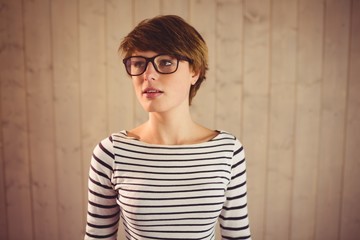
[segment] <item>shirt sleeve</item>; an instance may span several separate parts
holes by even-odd
[[[247,202],[246,172],[245,154],[243,147],[239,141],[235,139],[235,146],[232,160],[231,179],[226,191],[226,199],[219,219],[220,223],[221,233],[223,240],[238,239],[236,240],[245,239],[251,239],[248,215]]]
[[[119,219],[119,207],[116,201],[117,197],[117,193],[113,187],[112,181],[114,157],[113,150],[112,138],[110,137],[100,142],[95,148],[92,155],[89,173],[88,188],[88,207],[85,240],[96,239],[116,239]]]

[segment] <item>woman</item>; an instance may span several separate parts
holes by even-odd
[[[250,239],[250,232],[247,211],[245,158],[243,148],[239,141],[229,133],[211,130],[194,122],[190,114],[191,101],[205,78],[207,67],[207,48],[202,36],[179,16],[167,15],[143,21],[125,37],[119,49],[125,56],[123,62],[127,72],[131,76],[136,96],[144,109],[150,115],[147,121],[134,129],[113,134],[99,143],[93,154],[89,176],[89,196],[87,225],[85,239],[116,239],[119,220],[123,221],[126,239],[215,239],[215,226],[219,218],[221,229],[222,239]]]

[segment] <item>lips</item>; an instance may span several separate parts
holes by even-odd
[[[160,90],[155,88],[149,87],[145,89],[144,89],[142,93],[148,98],[155,98],[159,96],[164,92]]]

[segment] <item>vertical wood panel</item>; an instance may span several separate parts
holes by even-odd
[[[2,11],[0,17],[1,31],[0,44],[2,51],[0,52],[1,100],[1,122],[3,146],[3,162],[5,177],[5,190],[4,194],[6,202],[6,209],[8,233],[7,239],[11,240],[20,239],[25,235],[29,239],[33,239],[33,226],[32,199],[30,183],[31,182],[29,157],[28,138],[28,125],[26,99],[26,84],[24,74],[24,64],[23,7],[21,1],[7,1],[1,0]]]
[[[134,3],[135,3],[134,7],[133,18],[134,22],[133,23],[133,27],[134,27],[141,21],[145,19],[152,18],[160,14],[160,0],[146,1],[148,0],[135,0]],[[142,107],[134,94],[135,103],[134,107],[135,107],[134,125],[136,126],[141,124],[148,120],[148,114]]]
[[[269,100],[269,75],[270,71],[269,66],[270,26],[270,1],[256,0],[249,0],[245,2],[244,23],[244,82],[243,115],[243,131],[242,135],[246,152],[248,179],[249,212],[252,236],[255,239],[263,239],[264,230],[266,181],[266,169],[269,109],[268,98]]]
[[[90,0],[80,0],[79,5],[79,53],[80,81],[81,113],[81,130],[82,150],[83,172],[83,194],[87,197],[87,183],[91,153],[97,143],[108,135],[107,117],[108,115],[106,90],[107,86],[105,71],[105,5],[104,1]],[[83,202],[84,206],[87,206],[86,201]],[[86,216],[85,210],[82,216]]]
[[[342,175],[344,164],[344,132],[346,101],[349,42],[349,31],[350,1],[340,1],[330,0],[326,2],[325,22],[324,51],[323,86],[322,87],[322,106],[320,128],[320,151],[318,171],[318,183],[316,217],[316,234],[315,239],[326,239],[331,240],[339,238],[340,212],[342,188]]]
[[[79,239],[83,238],[83,229],[85,225],[83,221],[84,208],[83,201],[85,197],[82,191],[82,173],[80,124],[79,71],[78,55],[79,49],[78,24],[78,9],[77,1],[69,0],[66,1],[54,0],[51,5],[52,21],[52,30],[54,83],[55,111],[54,115],[55,119],[56,153],[56,171],[58,191],[58,199],[59,239]],[[68,223],[71,218],[71,224]]]
[[[360,195],[360,190],[359,185],[360,179],[359,175],[360,171],[360,150],[359,146],[360,140],[360,97],[359,93],[360,89],[360,36],[360,1],[352,1],[351,11],[352,10],[351,32],[350,35],[351,39],[349,63],[349,80],[347,102],[346,135],[344,181],[343,180],[342,193],[341,230],[340,240],[354,240],[359,238],[360,234],[360,229],[359,225],[360,221],[360,209],[359,205]]]
[[[244,142],[248,163],[249,213],[253,239],[357,239],[359,234],[359,165],[360,153],[357,144],[360,140],[359,115],[360,100],[359,95],[359,44],[360,10],[358,1],[311,0],[196,0],[155,0],[112,0],[106,1],[92,0],[66,1],[54,0],[14,1],[0,0],[0,136],[0,239],[83,239],[86,213],[87,181],[91,152],[94,146],[111,132],[130,128],[147,120],[147,114],[138,103],[133,93],[131,80],[126,74],[117,50],[120,40],[141,20],[161,14],[177,14],[187,20],[204,36],[209,48],[210,69],[206,82],[195,98],[192,108],[193,118],[211,128],[225,129],[236,135]],[[126,239],[120,233],[118,239]]]
[[[36,239],[58,239],[57,224],[57,192],[55,167],[54,132],[54,124],[52,64],[52,52],[50,26],[50,8],[49,1],[45,0],[39,0],[37,1],[24,1],[25,57],[26,64],[25,66],[26,82],[28,98],[27,99],[28,109],[29,139],[33,198],[32,202],[34,213],[34,235]]]
[[[216,72],[215,68],[216,56],[216,17],[216,1],[214,0],[207,1],[203,0],[199,0],[197,1],[190,1],[190,19],[189,23],[195,27],[203,37],[207,44],[209,52],[209,70],[207,73],[207,77],[194,99],[191,111],[195,121],[197,121],[210,128],[215,128],[215,121],[216,101],[215,103],[216,95],[215,87],[216,83]]]
[[[7,219],[7,215],[5,187],[5,165],[4,152],[3,154],[4,148],[3,139],[2,128],[2,124],[0,124],[0,214],[0,239],[8,239]],[[0,82],[0,99],[2,102],[2,85]],[[0,32],[5,32],[5,26],[0,25]],[[0,103],[0,120],[2,120],[2,110],[1,112],[2,107]],[[0,64],[2,64],[2,55],[0,52]],[[2,18],[0,16],[0,21],[4,22]],[[2,46],[2,42],[0,42],[0,46]],[[0,80],[1,81],[2,77],[1,75]],[[2,35],[0,35],[1,39]],[[0,67],[0,71],[2,70]]]
[[[134,100],[135,98],[131,79],[126,72],[122,61],[122,57],[118,52],[119,45],[122,40],[132,29],[133,9],[131,0],[112,0],[110,1],[106,1],[106,62],[106,75],[108,84],[107,93],[108,109],[109,107],[108,116],[109,133],[116,132],[122,129],[126,129],[131,130],[134,126]],[[117,238],[120,240],[125,240],[124,228],[121,220],[119,223],[119,230]]]
[[[239,0],[234,1],[224,0],[218,0],[216,8],[217,13],[216,24],[216,41],[215,78],[216,80],[215,85],[216,97],[215,128],[220,129],[225,129],[241,139],[242,102],[243,78],[243,68],[242,70],[243,58],[243,2]]]
[[[321,83],[322,73],[323,41],[323,20],[324,4],[323,0],[314,1],[310,0],[301,0],[299,3],[299,21],[297,69],[297,100],[296,113],[295,146],[294,181],[292,203],[291,232],[291,239],[298,240],[310,240],[314,238],[315,224],[316,190],[316,180],[319,152],[319,136],[321,101]]]
[[[291,197],[294,143],[295,93],[296,59],[296,47],[297,7],[296,0],[289,1],[283,0],[274,0],[272,6],[271,56],[271,79],[270,94],[269,147],[267,169],[268,169],[267,180],[266,219],[266,235],[264,239],[288,239],[290,235]]]
[[[122,60],[122,56],[119,56],[118,52],[118,48],[124,36],[125,36],[131,31],[132,25],[132,5],[131,0],[112,0],[106,2],[106,65],[108,88],[107,92],[108,102],[108,118],[109,132],[117,132],[122,129],[130,129],[134,127],[134,99],[135,97],[133,91],[131,78],[126,73]]]
[[[192,1],[190,0],[161,0],[161,6],[160,4],[161,10],[161,14],[165,15],[170,14],[178,15],[186,20],[190,19],[189,18],[189,9],[190,5],[189,1]]]

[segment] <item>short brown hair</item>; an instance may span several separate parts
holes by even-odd
[[[199,78],[195,84],[191,86],[189,97],[189,104],[191,104],[192,100],[203,81],[206,79],[206,72],[208,69],[208,50],[204,40],[197,30],[180,17],[175,15],[162,15],[150,19],[146,19],[140,22],[123,40],[118,50],[126,55],[123,57],[129,57],[136,51],[153,51],[159,53],[180,55],[192,59],[189,63],[193,70],[199,73]]]

